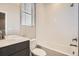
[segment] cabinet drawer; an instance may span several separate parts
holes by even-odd
[[[18,51],[22,50],[26,48],[29,48],[29,41],[26,41],[19,43],[8,46],[1,48],[0,49],[0,55],[5,55],[6,56],[14,53]]]

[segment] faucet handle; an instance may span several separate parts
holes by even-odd
[[[77,47],[79,46],[72,44],[70,44],[70,45],[70,46]]]

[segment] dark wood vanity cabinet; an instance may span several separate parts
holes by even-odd
[[[18,43],[4,47],[0,48],[0,56],[29,56],[30,54],[29,41],[30,40]]]

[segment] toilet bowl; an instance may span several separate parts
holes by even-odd
[[[30,52],[33,54],[31,55],[36,56],[46,56],[46,52],[42,49],[38,48],[36,48]]]
[[[36,39],[31,39],[30,41],[30,45],[31,55],[36,56],[46,56],[47,55],[46,51],[45,51],[41,48],[37,48],[36,45],[37,47]]]

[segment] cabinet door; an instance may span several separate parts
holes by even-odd
[[[29,56],[30,52],[31,51],[27,48],[28,49],[24,49],[13,54],[10,56]]]
[[[29,41],[21,42],[21,43],[13,44],[14,45],[6,46],[6,47],[0,48],[0,54],[1,56],[8,56],[8,55],[12,55],[20,51],[22,51],[23,49],[28,49],[29,50]],[[24,54],[25,55],[25,53],[23,51],[22,54]],[[27,50],[26,51],[29,53]],[[24,51],[25,51],[25,50]]]

